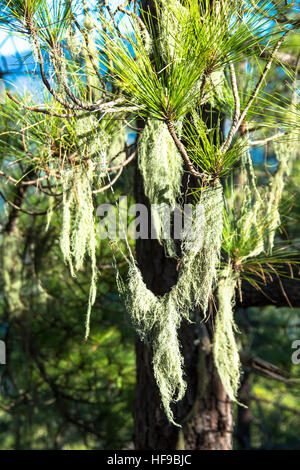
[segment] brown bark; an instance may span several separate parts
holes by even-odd
[[[251,447],[251,424],[252,420],[251,405],[251,400],[250,393],[251,395],[250,372],[246,371],[242,378],[241,385],[239,393],[239,400],[247,407],[238,407],[237,416],[237,430],[236,434],[238,445],[240,450],[249,450]]]
[[[211,347],[212,326],[210,321],[204,324],[183,324],[179,334],[185,365],[186,380],[188,385],[186,394],[183,400],[174,406],[175,421],[183,425],[181,430],[168,422],[161,404],[159,393],[153,376],[151,351],[148,346],[136,340],[137,376],[135,407],[135,449],[140,450],[170,450],[174,449],[199,450],[228,450],[232,448],[232,432],[233,426],[232,407],[222,386],[213,362]],[[177,278],[176,261],[165,257],[164,250],[156,240],[137,240],[136,248],[137,252],[137,260],[147,286],[157,295],[165,294],[176,282]],[[137,171],[136,180],[136,201],[147,205],[148,202],[143,192],[142,178]]]
[[[185,359],[186,380],[188,385],[186,395],[180,403],[174,406],[175,419],[182,424],[181,430],[168,423],[162,408],[158,390],[153,376],[151,364],[151,353],[139,340],[137,344],[137,380],[135,410],[135,449],[143,450],[230,450],[232,446],[232,432],[233,428],[232,409],[214,366],[211,351],[205,349],[203,342],[195,344],[196,335],[194,325],[190,326],[185,325],[181,330],[180,338],[183,345],[183,352]]]
[[[182,424],[182,428],[177,428],[168,422],[161,404],[159,393],[153,376],[151,350],[148,346],[137,340],[136,345],[137,377],[135,408],[134,412],[135,420],[135,430],[134,441],[136,450],[170,450],[174,449],[199,450],[232,450],[232,437],[233,429],[232,406],[227,397],[214,365],[211,348],[212,338],[212,321],[205,324],[183,324],[179,336],[184,358],[187,387],[187,391],[183,400],[174,406],[174,413],[175,421]],[[136,246],[137,254],[137,260],[147,287],[157,295],[165,294],[175,283],[177,278],[176,262],[165,257],[163,248],[154,240],[137,240]],[[273,284],[268,285],[264,290],[268,295],[263,294],[247,284],[243,283],[243,300],[237,303],[239,307],[266,305],[273,303],[279,306],[288,305],[287,297],[292,298],[295,306],[300,305],[300,291],[296,281],[283,280],[283,287],[276,278]],[[141,174],[136,173],[136,202],[148,205],[148,202],[144,194]],[[153,0],[142,0],[142,9],[147,12],[149,6],[153,13],[154,4]],[[143,127],[141,122],[138,127]]]
[[[136,449],[163,450],[182,449],[193,450],[223,450],[232,448],[232,434],[233,428],[232,407],[227,398],[214,365],[211,351],[212,335],[212,325],[210,321],[205,324],[183,324],[180,333],[180,338],[185,364],[186,380],[188,385],[186,395],[180,403],[174,406],[175,420],[183,425],[181,430],[168,423],[162,408],[158,390],[153,375],[151,360],[151,350],[137,339],[136,345],[137,369],[137,379],[135,409],[135,443]],[[165,257],[163,248],[154,240],[137,240],[137,259],[146,284],[155,294],[160,295],[168,291],[177,281],[176,261]],[[273,282],[263,287],[261,291],[244,282],[242,286],[243,297],[242,302],[238,300],[237,307],[263,306],[273,304],[279,306],[288,306],[288,299],[292,300],[293,306],[300,306],[300,296],[299,281],[285,278],[277,279],[275,275]],[[137,171],[136,180],[136,201],[147,205],[148,201],[143,192],[142,177]],[[248,421],[247,411],[239,410],[239,420]],[[249,428],[243,433],[249,435]]]
[[[237,307],[242,307],[246,308],[250,307],[261,306],[274,305],[278,307],[290,307],[291,304],[294,307],[300,307],[300,299],[299,268],[294,268],[294,272],[295,280],[281,275],[280,279],[273,275],[273,281],[268,283],[267,285],[261,286],[261,290],[257,290],[247,282],[242,282],[242,300],[237,299]],[[282,268],[280,273],[287,276],[291,275],[290,269],[286,268],[285,273]]]

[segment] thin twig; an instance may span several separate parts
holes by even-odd
[[[61,97],[52,87],[49,82],[46,76],[44,65],[44,61],[39,42],[37,34],[33,26],[29,20],[28,25],[28,29],[31,36],[33,40],[33,43],[36,49],[38,60],[41,76],[43,82],[47,89],[58,102],[68,109],[75,110],[82,109],[74,104],[68,102]]]
[[[119,11],[129,16],[130,16],[136,20],[138,25],[139,26],[141,31],[143,32],[147,31],[147,28],[145,24],[140,17],[136,13],[129,10],[126,10],[126,6],[128,2],[127,1],[117,7],[116,11]]]
[[[100,73],[99,70],[99,66],[98,68],[95,62],[95,59],[92,54],[91,55],[90,48],[89,37],[80,25],[75,19],[74,22],[75,25],[83,36],[84,38],[89,59],[98,78],[101,84],[103,78]]]
[[[290,31],[286,31],[282,36],[277,43],[272,52],[269,60],[266,65],[264,70],[251,96],[249,99],[247,104],[240,116],[240,118],[236,127],[236,132],[244,120],[251,106],[258,95],[259,92],[271,67],[277,52],[281,46],[286,36],[289,32]]]
[[[0,191],[0,195],[6,203],[7,203],[12,207],[17,210],[28,215],[33,216],[40,216],[45,215],[48,213],[48,209],[47,211],[39,212],[34,212],[23,209],[22,208],[18,206],[7,198],[6,197],[2,192],[3,191]],[[59,202],[55,207],[54,209],[58,207],[58,205],[62,202]]]
[[[286,300],[289,307],[293,309],[293,306],[290,301],[287,295],[283,286],[283,284],[279,275],[275,268],[271,265],[272,264],[267,263],[266,264],[274,273],[279,283],[282,293],[284,296]]]
[[[58,80],[61,75],[63,80],[63,84],[66,92],[72,100],[74,102],[72,103],[62,99],[58,94],[51,86],[46,76],[44,65],[44,61],[39,42],[38,37],[32,25],[28,23],[28,28],[31,35],[33,39],[34,44],[36,48],[40,70],[42,80],[48,90],[54,97],[58,102],[68,109],[75,110],[97,111],[100,112],[122,112],[125,110],[120,108],[112,109],[106,109],[111,108],[124,101],[122,99],[118,99],[109,103],[105,103],[97,102],[93,104],[86,103],[79,99],[74,95],[67,82],[64,74],[59,74],[54,59],[53,64]],[[53,49],[54,56],[55,58],[55,53],[62,55],[62,51],[57,47]]]
[[[288,134],[289,133],[285,133],[279,132],[275,134],[274,135],[264,139],[260,140],[253,141],[249,141],[249,145],[253,146],[260,145],[264,145],[268,143],[269,142],[284,136]]]
[[[94,189],[93,194],[98,194],[103,192],[110,188],[117,182],[121,175],[123,171],[123,167],[121,167],[115,178],[108,184],[107,185],[100,188],[101,189],[95,190]]]
[[[222,149],[223,151],[227,149],[231,144],[232,140],[234,136],[238,131],[241,125],[244,121],[247,114],[249,110],[259,93],[262,86],[271,67],[277,52],[281,46],[285,38],[289,31],[286,31],[281,37],[274,48],[266,65],[263,72],[244,109],[240,114],[238,121],[235,126],[232,127],[230,134],[227,138],[225,143],[223,144]]]
[[[115,16],[113,12],[110,7],[109,2],[108,0],[104,0],[104,3],[108,13],[110,17],[114,27],[118,34],[120,38],[121,39],[126,40],[127,38],[123,35],[122,34],[116,21]]]
[[[119,165],[112,167],[108,168],[108,171],[116,171],[120,169],[125,167],[126,166],[132,161],[133,161],[137,154],[137,151],[134,151],[132,155],[129,158]]]
[[[8,92],[6,92],[8,97],[14,102],[20,106],[21,106],[26,109],[33,112],[40,113],[53,116],[55,117],[64,118],[76,117],[76,114],[60,114],[53,111],[50,111],[46,109],[35,107],[33,107],[26,105],[13,96]]]
[[[235,132],[235,129],[238,124],[240,116],[240,101],[236,75],[235,70],[233,63],[229,60],[230,79],[231,78],[232,89],[234,100],[234,114],[230,130],[225,142],[224,143],[221,150],[225,152],[227,150],[231,143],[233,136]]]
[[[189,170],[194,177],[198,178],[202,178],[203,176],[201,173],[197,172],[192,163],[188,155],[184,146],[178,137],[177,138],[176,131],[174,125],[172,121],[168,119],[165,120],[165,121],[171,136],[172,137],[177,148],[179,152],[185,161],[187,165]]]
[[[139,133],[143,131],[143,129],[142,128],[138,128],[132,125],[124,118],[123,121],[126,125],[129,128],[134,131]]]
[[[1,170],[0,171],[0,176],[4,176],[7,180],[12,182],[16,184],[23,185],[23,186],[36,185],[40,183],[42,181],[50,177],[47,175],[46,175],[35,180],[24,181],[20,181],[8,175]]]

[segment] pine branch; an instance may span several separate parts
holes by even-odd
[[[115,177],[110,183],[105,186],[101,187],[100,189],[96,190],[93,191],[93,194],[98,194],[103,192],[112,187],[118,180],[122,174],[124,168],[122,165],[119,171]]]
[[[236,125],[233,125],[227,138],[222,147],[223,152],[227,150],[230,146],[232,142],[233,138],[238,131],[244,121],[249,110],[253,103],[257,97],[266,78],[275,58],[277,53],[279,49],[283,43],[289,31],[286,31],[281,37],[274,48],[268,61],[261,76],[246,105],[244,109],[241,113],[237,122]],[[236,92],[236,87],[234,81],[234,76],[231,69],[231,76],[233,79],[233,91],[235,98],[235,106],[237,105],[236,101],[237,97]]]
[[[234,100],[234,115],[229,133],[227,138],[221,149],[225,153],[232,141],[232,139],[236,131],[237,130],[235,130],[238,125],[239,120],[240,116],[240,101],[236,75],[234,66],[232,62],[230,60],[229,65],[230,75],[231,79],[232,89]]]
[[[30,20],[28,23],[28,29],[33,41],[33,43],[36,49],[38,60],[41,76],[43,82],[47,89],[55,99],[67,109],[74,110],[80,110],[81,108],[77,106],[77,107],[63,99],[61,97],[52,87],[49,82],[46,75],[45,70],[44,63],[44,59],[42,54],[40,45],[37,34]]]
[[[189,170],[194,177],[198,178],[202,178],[203,176],[202,174],[196,171],[188,155],[184,146],[180,140],[177,136],[175,128],[173,122],[169,119],[167,117],[165,121],[168,128],[170,134],[173,139],[176,146],[179,152],[185,161],[187,165]]]
[[[28,106],[21,102],[16,98],[13,96],[8,92],[6,92],[7,96],[15,103],[20,106],[21,106],[26,109],[33,112],[40,113],[48,115],[55,117],[63,118],[67,118],[76,117],[76,114],[64,114],[56,113],[56,112],[41,108]]]

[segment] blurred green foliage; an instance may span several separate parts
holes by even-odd
[[[292,355],[294,351],[292,344],[295,339],[300,339],[300,309],[280,308],[270,306],[263,308],[253,308],[241,311],[239,315],[240,327],[248,332],[242,336],[243,349],[247,351],[251,350],[251,355],[261,358],[269,363],[278,366],[291,380],[287,382],[275,380],[260,374],[250,373],[250,412],[252,416],[251,423],[251,448],[269,449],[300,449],[299,429],[300,425],[300,366],[292,364]]]
[[[0,314],[0,338],[7,342],[7,364],[0,367],[0,449],[117,449],[129,446],[132,438],[132,404],[135,379],[134,338],[115,290],[114,274],[108,255],[107,242],[102,242],[99,252],[99,265],[101,273],[96,304],[93,311],[91,336],[87,342],[83,341],[85,316],[89,285],[89,271],[81,272],[79,278],[72,278],[63,262],[58,243],[59,218],[54,214],[49,231],[45,232],[45,218],[18,215],[18,231],[16,256],[22,260],[22,280],[21,297],[24,307],[17,312],[9,311],[7,300],[3,294],[3,277],[1,281]],[[3,209],[1,215],[2,223],[6,218]],[[12,262],[17,267],[17,259]],[[101,270],[100,262],[105,265]]]

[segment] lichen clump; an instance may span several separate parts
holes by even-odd
[[[190,313],[199,305],[205,313],[207,309],[208,303],[216,278],[216,271],[219,261],[222,232],[223,197],[221,185],[203,189],[201,203],[197,208],[191,229],[183,232],[181,265],[177,282],[168,293],[162,296],[155,296],[151,290],[145,285],[139,268],[134,264],[130,265],[128,286],[119,281],[119,288],[125,299],[126,306],[134,325],[142,340],[146,341],[152,346],[153,354],[153,366],[155,378],[160,391],[162,402],[168,419],[175,424],[171,408],[171,404],[182,399],[185,393],[186,385],[183,376],[183,359],[178,338],[178,330],[183,319],[190,321]]]
[[[139,141],[138,153],[139,157],[139,168],[143,178],[145,193],[149,200],[152,206],[156,204],[157,208],[152,208],[152,217],[157,237],[161,244],[166,235],[164,232],[164,217],[165,209],[174,211],[177,199],[181,193],[181,188],[183,172],[183,162],[181,157],[167,128],[166,124],[161,121],[149,119]]]
[[[234,315],[235,291],[237,282],[233,272],[229,268],[225,272],[221,274],[218,283],[217,295],[218,303],[218,311],[215,320],[215,329],[213,347],[214,360],[222,383],[231,401],[236,401],[237,396],[240,383],[240,358],[238,348],[235,337],[236,332],[238,331],[234,321]]]
[[[97,244],[94,217],[94,209],[92,192],[94,167],[90,161],[87,169],[83,166],[79,166],[75,169],[61,169],[61,177],[63,193],[63,223],[60,241],[60,245],[65,261],[69,264],[72,277],[83,267],[84,260],[86,255],[90,256],[92,272],[87,313],[85,338],[89,337],[91,310],[96,298],[96,285],[98,273],[96,258],[96,248]]]

